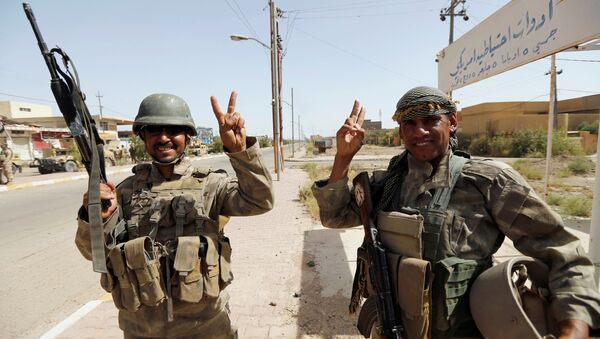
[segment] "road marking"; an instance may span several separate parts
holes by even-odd
[[[50,339],[54,338],[61,333],[73,325],[82,318],[103,302],[102,300],[94,300],[87,303],[68,317],[62,321],[53,328],[41,336],[40,335],[40,339]]]

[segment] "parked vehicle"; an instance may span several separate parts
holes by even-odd
[[[56,156],[46,157],[39,159],[38,171],[42,174],[46,174],[56,172],[74,172],[79,170],[79,166],[73,158],[66,149],[61,149],[59,150],[55,150]]]

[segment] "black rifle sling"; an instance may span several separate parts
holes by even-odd
[[[88,190],[88,215],[90,227],[90,240],[91,244],[93,271],[101,273],[107,273],[104,235],[103,226],[103,221],[101,216],[102,210],[102,204],[100,196],[100,184],[102,180],[101,161],[98,148],[103,144],[98,145],[95,131],[90,120],[91,116],[87,110],[82,93],[80,89],[78,76],[74,65],[64,52],[59,54],[61,54],[66,71],[69,73],[70,77],[63,72],[60,72],[65,79],[69,79],[70,94],[74,105],[77,109],[76,111],[84,114],[79,117],[87,135],[86,141],[92,154],[89,171]],[[69,70],[68,63],[73,69],[73,75]]]

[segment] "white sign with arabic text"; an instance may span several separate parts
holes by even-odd
[[[600,0],[513,0],[457,40],[438,54],[438,87],[445,92],[451,91],[566,49],[600,37]]]

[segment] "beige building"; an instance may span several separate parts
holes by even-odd
[[[463,108],[458,114],[460,132],[471,135],[512,133],[518,131],[532,129],[538,129],[547,130],[549,103],[545,102],[493,102],[480,104]],[[576,130],[577,126],[583,122],[589,123],[600,119],[600,94],[571,99],[558,100],[558,128],[570,131]]]
[[[0,115],[4,116],[10,119],[24,118],[37,117],[52,117],[52,111],[51,106],[28,103],[19,102],[15,101],[0,101]]]
[[[7,135],[0,135],[0,142],[8,142],[15,153],[22,160],[30,160],[41,157],[41,152],[38,147],[39,142],[49,138],[54,139],[58,143],[59,138],[65,142],[71,142],[69,130],[62,116],[53,116],[51,106],[11,101],[0,101],[0,119],[5,125]],[[96,126],[99,132],[100,137],[106,142],[108,148],[115,148],[119,147],[119,143],[118,126],[131,126],[134,121],[118,117],[114,117],[103,115],[101,119],[98,115],[91,116],[96,122]]]

